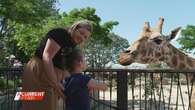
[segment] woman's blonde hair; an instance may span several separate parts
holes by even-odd
[[[92,33],[92,29],[93,31],[92,27],[92,23],[88,20],[81,20],[77,21],[70,26],[69,31],[69,32],[71,35],[72,37],[73,33],[77,30],[76,29],[80,28],[84,28],[88,30],[88,31]]]

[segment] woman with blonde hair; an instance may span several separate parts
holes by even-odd
[[[69,75],[65,68],[65,63],[66,55],[67,55],[78,45],[82,43],[87,40],[90,36],[92,32],[92,24],[87,20],[82,20],[75,22],[73,25],[66,29],[62,28],[56,28],[49,31],[36,50],[35,55],[31,58],[27,64],[24,69],[24,72],[22,78],[22,91],[27,92],[37,92],[41,91],[46,92],[42,101],[23,101],[22,104],[22,110],[56,110],[58,100],[61,96],[62,99],[64,96],[62,92],[63,88],[63,86],[61,86],[60,81]]]

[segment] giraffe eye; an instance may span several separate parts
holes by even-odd
[[[124,53],[129,53],[131,51],[129,50],[125,50]]]
[[[155,38],[153,39],[152,39],[155,43],[159,45],[160,43],[161,45],[162,39],[156,38]]]
[[[132,51],[131,54],[132,55],[136,56],[138,53],[137,51]]]

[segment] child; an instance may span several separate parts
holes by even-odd
[[[66,97],[66,110],[90,110],[90,102],[89,91],[92,90],[101,90],[105,91],[107,89],[107,85],[103,83],[98,82],[88,76],[82,74],[82,71],[86,68],[86,64],[85,62],[83,52],[82,54],[81,50],[75,49],[71,52],[72,53],[68,55],[67,60],[66,68],[67,68],[71,75],[70,77],[66,79],[66,83],[64,85],[64,93]]]

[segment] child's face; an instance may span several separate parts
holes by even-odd
[[[83,56],[81,60],[79,62],[77,67],[82,71],[84,71],[87,67],[87,66],[84,56]]]
[[[87,67],[87,65],[84,57],[83,55],[82,66],[82,70],[84,71]]]

